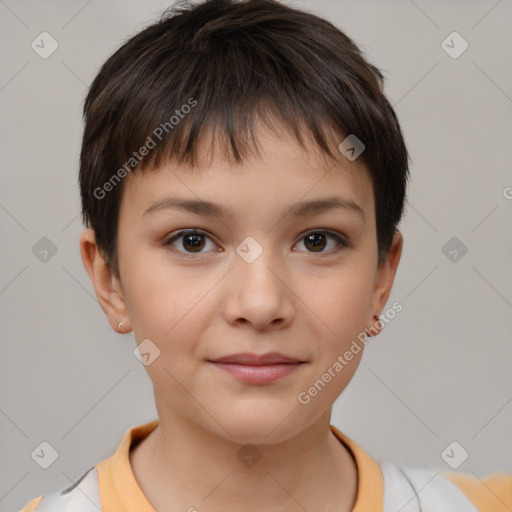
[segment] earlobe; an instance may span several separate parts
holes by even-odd
[[[373,315],[373,319],[374,323],[371,326],[366,328],[365,332],[368,337],[372,337],[378,335],[382,329],[383,325],[379,318],[379,316],[375,315]]]
[[[129,318],[124,299],[121,293],[114,283],[115,277],[106,262],[96,242],[95,231],[89,228],[83,231],[80,236],[80,250],[83,264],[89,276],[94,287],[98,301],[110,324],[115,331],[125,333],[131,331]]]

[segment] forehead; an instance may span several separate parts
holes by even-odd
[[[226,215],[235,216],[242,211],[251,211],[255,214],[275,208],[281,211],[283,206],[321,198],[337,198],[356,204],[368,215],[373,215],[373,191],[370,176],[361,159],[351,162],[340,153],[337,160],[330,158],[310,139],[304,136],[304,148],[294,137],[283,130],[275,132],[260,127],[257,132],[257,147],[240,163],[233,161],[226,149],[227,144],[212,135],[202,140],[195,166],[171,161],[156,168],[148,168],[141,172],[136,171],[127,176],[121,202],[121,211],[127,209],[140,217],[157,203],[165,202],[165,198],[171,196],[198,202],[206,201],[220,205]]]

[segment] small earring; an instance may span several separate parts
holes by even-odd
[[[365,328],[365,332],[368,337],[372,337],[378,335],[382,328],[382,321],[381,323],[378,315],[373,315],[373,319],[374,319],[376,324],[378,322],[381,324],[379,328],[377,329],[373,326],[369,328]]]
[[[121,330],[123,324],[121,323],[123,322],[119,322],[118,326],[118,330]]]

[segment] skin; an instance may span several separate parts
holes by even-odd
[[[297,395],[309,388],[349,347],[361,332],[375,325],[372,316],[381,314],[389,297],[402,250],[402,235],[397,231],[385,262],[378,263],[374,200],[371,180],[357,160],[326,161],[311,144],[305,151],[291,138],[262,130],[257,134],[262,151],[237,165],[227,160],[221,152],[215,152],[212,161],[192,171],[186,166],[170,164],[126,177],[120,208],[118,249],[120,280],[112,274],[95,243],[94,232],[87,228],[79,238],[83,263],[93,283],[100,304],[114,330],[123,322],[122,333],[133,329],[137,344],[148,338],[160,349],[160,355],[145,368],[153,384],[160,425],[129,454],[134,474],[148,500],[160,512],[196,507],[200,511],[234,510],[257,511],[352,511],[357,493],[357,469],[350,453],[329,431],[332,404],[348,384],[360,362],[363,349],[306,406],[298,402]],[[239,352],[267,353],[277,351],[306,361],[291,374],[275,382],[259,385],[244,383],[207,362],[211,359]],[[142,215],[155,201],[170,195],[218,202],[234,214],[232,218],[208,217],[172,208]],[[361,208],[365,217],[349,209],[335,209],[302,218],[286,215],[290,206],[300,201],[334,196],[355,201]],[[248,264],[235,250],[250,235],[263,249],[262,255]],[[197,251],[183,236],[166,247],[165,243],[180,230],[193,228],[206,232]],[[256,445],[263,458],[249,469],[236,456],[245,444]],[[304,238],[310,231],[321,231],[317,249]],[[324,232],[328,228],[348,240],[348,248]]]

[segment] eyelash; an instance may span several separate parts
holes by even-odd
[[[337,233],[326,229],[320,230],[312,230],[306,233],[300,238],[299,242],[303,241],[308,236],[314,234],[326,234],[335,239],[339,245],[336,249],[328,251],[315,253],[307,251],[309,254],[324,255],[335,254],[344,249],[351,247],[350,243],[344,238]],[[193,235],[195,234],[203,236],[211,240],[211,238],[203,231],[195,229],[190,229],[188,230],[182,230],[164,242],[164,246],[169,247],[172,251],[177,253],[184,257],[193,258],[197,255],[203,254],[205,253],[191,253],[183,252],[172,247],[172,243],[182,237],[188,235]],[[295,252],[301,252],[300,250]]]

